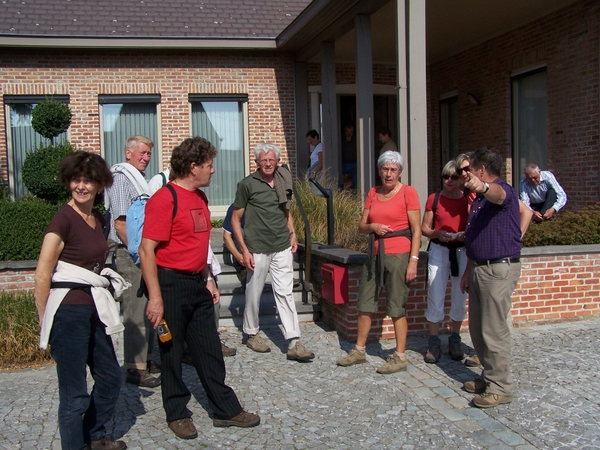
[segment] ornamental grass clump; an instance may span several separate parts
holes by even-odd
[[[367,250],[367,237],[358,233],[358,225],[363,211],[363,201],[354,191],[346,190],[340,190],[332,180],[325,178],[321,183],[324,187],[333,191],[334,239],[334,244],[350,249],[363,252]],[[303,204],[310,226],[312,243],[318,243],[327,244],[328,240],[327,229],[327,202],[325,198],[319,197],[312,193],[309,182],[302,177],[296,181],[296,188]],[[292,213],[299,242],[305,242],[305,228],[297,202],[292,202]]]
[[[0,369],[10,369],[37,366],[51,361],[50,351],[39,349],[39,335],[38,316],[35,304],[33,292],[4,292],[0,293],[0,330]]]

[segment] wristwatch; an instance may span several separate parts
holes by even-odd
[[[490,187],[489,183],[485,182],[483,182],[483,184],[485,188],[483,192],[481,193],[485,195],[488,191],[489,191]]]

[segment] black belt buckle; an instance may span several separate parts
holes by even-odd
[[[508,264],[515,263],[520,263],[520,258],[498,258],[500,259],[486,260],[478,260],[474,261],[475,265],[477,266],[490,265],[497,264],[510,263]]]

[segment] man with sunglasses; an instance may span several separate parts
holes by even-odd
[[[522,244],[521,218],[517,193],[510,185],[500,178],[503,162],[501,155],[494,149],[484,147],[473,154],[470,161],[470,170],[462,173],[465,187],[478,194],[472,203],[465,233],[465,247],[469,261],[461,282],[461,289],[469,294],[469,327],[473,345],[483,367],[480,379],[464,382],[464,390],[478,395],[473,400],[474,405],[481,408],[490,408],[513,401],[513,381],[510,373],[511,351],[511,328],[510,321],[511,297],[521,273],[520,259]]]
[[[529,164],[525,166],[524,175],[520,182],[520,198],[533,212],[533,220],[538,223],[551,219],[554,214],[564,207],[567,201],[567,197],[565,192],[552,173],[548,171],[541,171],[536,164]]]

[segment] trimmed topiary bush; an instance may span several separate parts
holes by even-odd
[[[22,167],[22,175],[23,181],[29,192],[35,196],[50,202],[65,202],[70,196],[69,189],[58,182],[58,171],[60,163],[64,157],[76,149],[69,141],[55,146],[46,146],[40,145],[39,148],[28,153]]]
[[[27,197],[16,202],[0,201],[0,261],[38,260],[39,254],[45,231],[53,216],[61,205],[49,203],[36,198]]]
[[[33,107],[32,114],[31,125],[36,132],[53,142],[54,138],[68,129],[70,125],[72,114],[69,106],[65,103],[51,99],[47,99]]]

